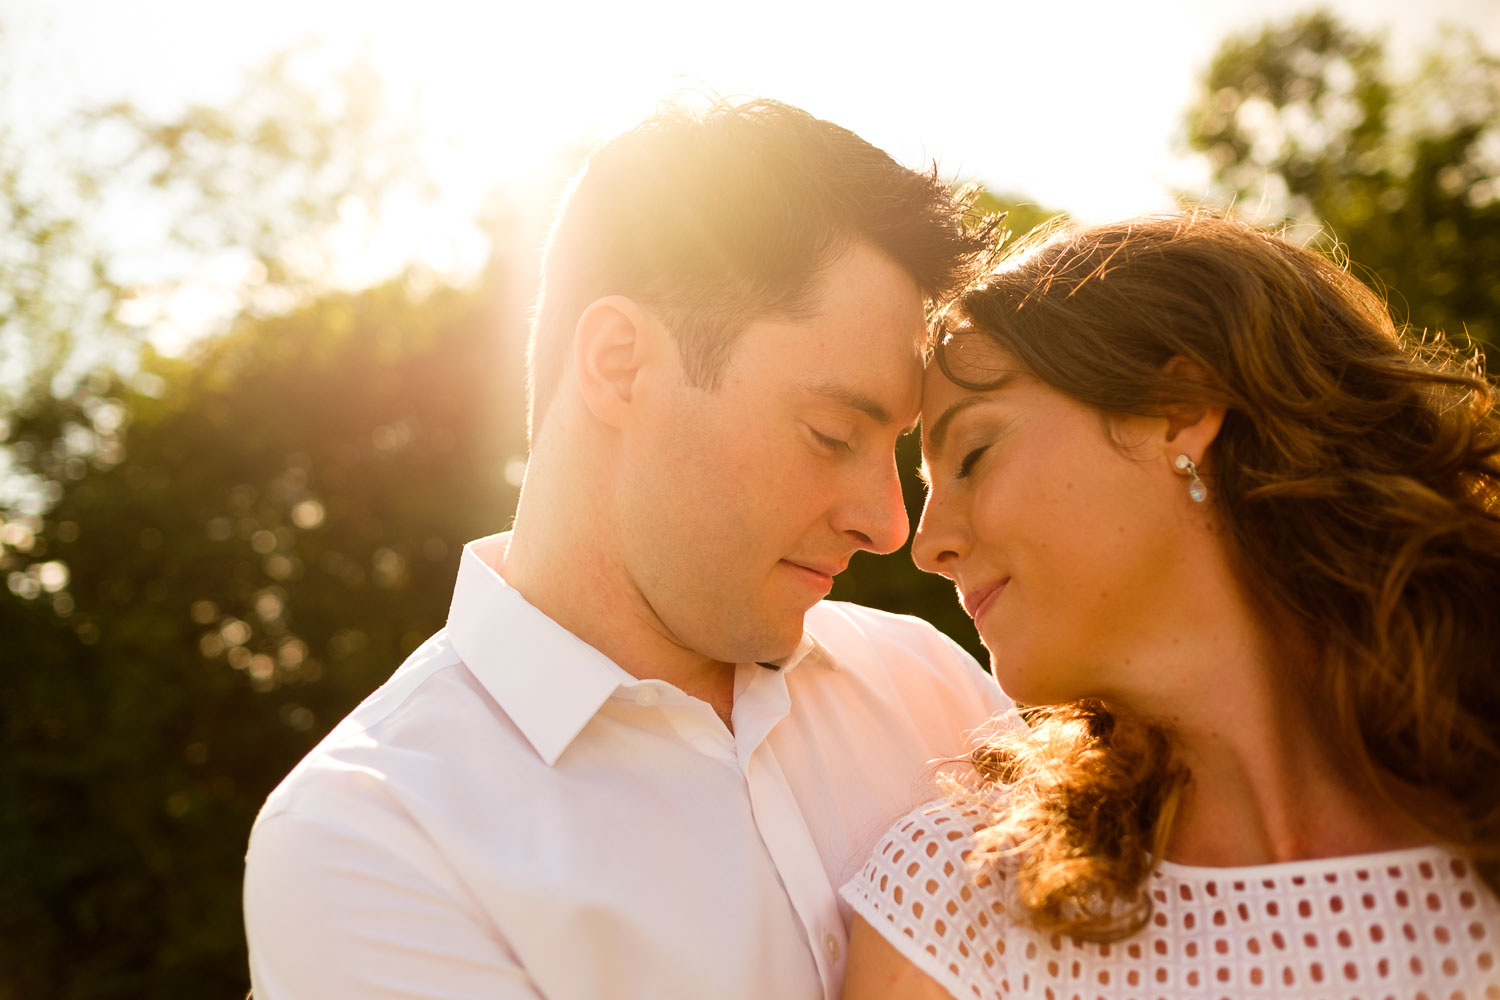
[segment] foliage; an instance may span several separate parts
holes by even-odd
[[[504,527],[516,499],[506,468],[524,451],[519,332],[528,265],[499,257],[475,290],[444,288],[416,273],[356,294],[320,282],[333,234],[421,171],[405,157],[401,128],[370,105],[368,80],[310,96],[269,76],[229,113],[199,107],[167,122],[118,106],[89,120],[118,140],[110,169],[75,175],[61,195],[0,132],[0,345],[40,345],[20,360],[30,391],[12,397],[0,436],[13,467],[36,488],[0,520],[0,635],[0,999],[242,996],[246,978],[238,896],[245,836],[263,797],[306,750],[444,620],[461,542]],[[1192,122],[1192,142],[1215,158],[1220,184],[1250,202],[1273,175],[1277,214],[1328,221],[1362,264],[1407,295],[1417,321],[1495,336],[1497,256],[1494,61],[1451,39],[1419,81],[1395,81],[1375,42],[1318,17],[1225,45]],[[128,304],[163,289],[134,286],[80,226],[79,200],[94,181],[130,185],[173,209],[172,245],[205,258],[228,252],[255,265],[237,287],[239,321],[183,360],[144,354],[136,374],[58,380],[85,319],[129,339]],[[948,582],[916,571],[906,550],[888,558],[857,557],[833,596],[924,617],[983,655]],[[984,192],[981,211],[1010,210],[1009,229],[1021,235],[1052,212]],[[921,511],[915,436],[897,451],[912,525]]]
[[[519,384],[519,309],[505,297],[511,262],[499,259],[478,290],[444,289],[422,272],[354,296],[334,290],[329,262],[378,225],[382,202],[397,192],[410,207],[428,194],[401,116],[390,113],[366,68],[329,81],[299,75],[286,58],[255,78],[225,110],[197,106],[164,120],[123,104],[76,118],[41,143],[0,123],[0,572],[0,824],[0,998],[244,996],[245,966],[238,897],[245,835],[263,797],[310,745],[442,622],[460,542],[503,525],[515,499],[505,461],[522,449],[520,400],[495,389]],[[236,326],[184,359],[157,357],[145,334],[179,292],[216,283]],[[119,209],[160,229],[122,248],[101,221]],[[142,258],[170,264],[143,272]]]
[[[110,323],[118,291],[107,275],[107,259],[83,231],[75,206],[91,185],[79,172],[42,170],[27,159],[24,143],[6,122],[0,122],[0,406],[13,405],[30,387],[47,394],[84,336],[95,334]]]
[[[444,619],[460,544],[502,525],[516,494],[504,478],[505,458],[520,448],[520,413],[494,404],[494,385],[519,382],[489,296],[445,290],[424,297],[400,282],[361,294],[327,297],[287,317],[249,323],[189,361],[148,358],[147,370],[163,381],[159,398],[113,383],[103,394],[131,417],[119,432],[120,462],[94,461],[31,534],[12,530],[6,561],[16,599],[0,602],[7,666],[0,678],[0,859],[0,997],[193,997],[242,995],[246,975],[237,895],[246,833],[266,793],[304,752]],[[12,441],[33,444],[39,473],[57,473],[59,458],[43,445],[82,420],[76,400],[62,399],[13,426]]]
[[[152,328],[169,315],[184,293],[217,301],[220,317],[275,315],[335,289],[340,263],[368,283],[378,262],[366,259],[387,205],[397,201],[408,210],[432,203],[437,194],[418,156],[414,121],[393,109],[373,67],[360,61],[332,76],[304,51],[286,51],[247,79],[240,93],[223,107],[194,105],[163,119],[126,102],[76,113],[42,135],[26,134],[0,121],[0,408],[25,410],[56,394],[88,389],[87,372],[104,366],[128,371]],[[0,61],[0,95],[15,86]],[[0,490],[0,505],[16,498]]]
[[[977,193],[973,206],[974,210],[985,215],[1004,214],[1003,228],[1007,234],[1003,246],[1023,237],[1037,227],[1053,219],[1067,220],[1066,214],[1043,206],[1017,195],[1001,193],[982,188]]]
[[[1202,94],[1187,115],[1189,145],[1209,156],[1217,185],[1242,206],[1291,221],[1321,223],[1344,245],[1359,274],[1390,296],[1395,315],[1418,326],[1500,345],[1500,59],[1481,50],[1474,36],[1449,31],[1411,77],[1398,75],[1380,40],[1345,26],[1327,13],[1314,13],[1224,41],[1206,73]]]
[[[177,248],[210,257],[231,249],[254,266],[256,287],[328,289],[326,277],[336,271],[334,255],[349,249],[333,246],[335,232],[357,220],[378,218],[382,204],[396,193],[429,198],[437,194],[419,156],[418,128],[413,121],[393,113],[380,77],[372,65],[359,61],[328,80],[307,77],[301,63],[308,51],[289,50],[278,55],[248,79],[239,98],[224,107],[193,105],[168,120],[156,119],[130,104],[116,104],[85,115],[89,123],[122,135],[123,149],[110,171],[125,174],[136,190],[148,187],[162,194],[162,206],[176,206],[170,235]]]

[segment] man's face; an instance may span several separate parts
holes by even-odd
[[[835,576],[858,549],[890,553],[903,543],[909,530],[893,455],[896,438],[914,424],[920,403],[924,327],[921,297],[913,279],[873,247],[857,244],[821,274],[812,316],[795,320],[761,318],[742,331],[717,391],[695,388],[682,379],[660,379],[650,388],[638,432],[627,435],[621,460],[623,554],[648,624],[679,646],[723,662],[763,661],[788,655],[800,640],[805,612],[828,593]]]

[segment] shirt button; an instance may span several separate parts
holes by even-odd
[[[828,933],[824,935],[823,944],[823,948],[830,962],[837,962],[841,951],[839,942],[833,933]]]
[[[636,693],[635,698],[637,704],[644,707],[651,707],[658,703],[660,699],[660,693],[655,687],[646,687],[641,689]]]

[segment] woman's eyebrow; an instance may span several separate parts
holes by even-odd
[[[1013,382],[1019,373],[1011,371],[981,392],[975,392],[958,400],[948,407],[931,425],[927,433],[927,449],[935,456],[940,456],[945,437],[953,420],[959,414],[971,407],[983,403],[993,401],[993,394]]]

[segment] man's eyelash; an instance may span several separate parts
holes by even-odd
[[[821,433],[814,429],[811,431],[817,441],[824,446],[834,451],[849,451],[852,447],[850,442],[838,439]]]
[[[985,445],[968,452],[961,461],[954,477],[960,479],[967,478],[971,473],[975,465],[990,445]]]

